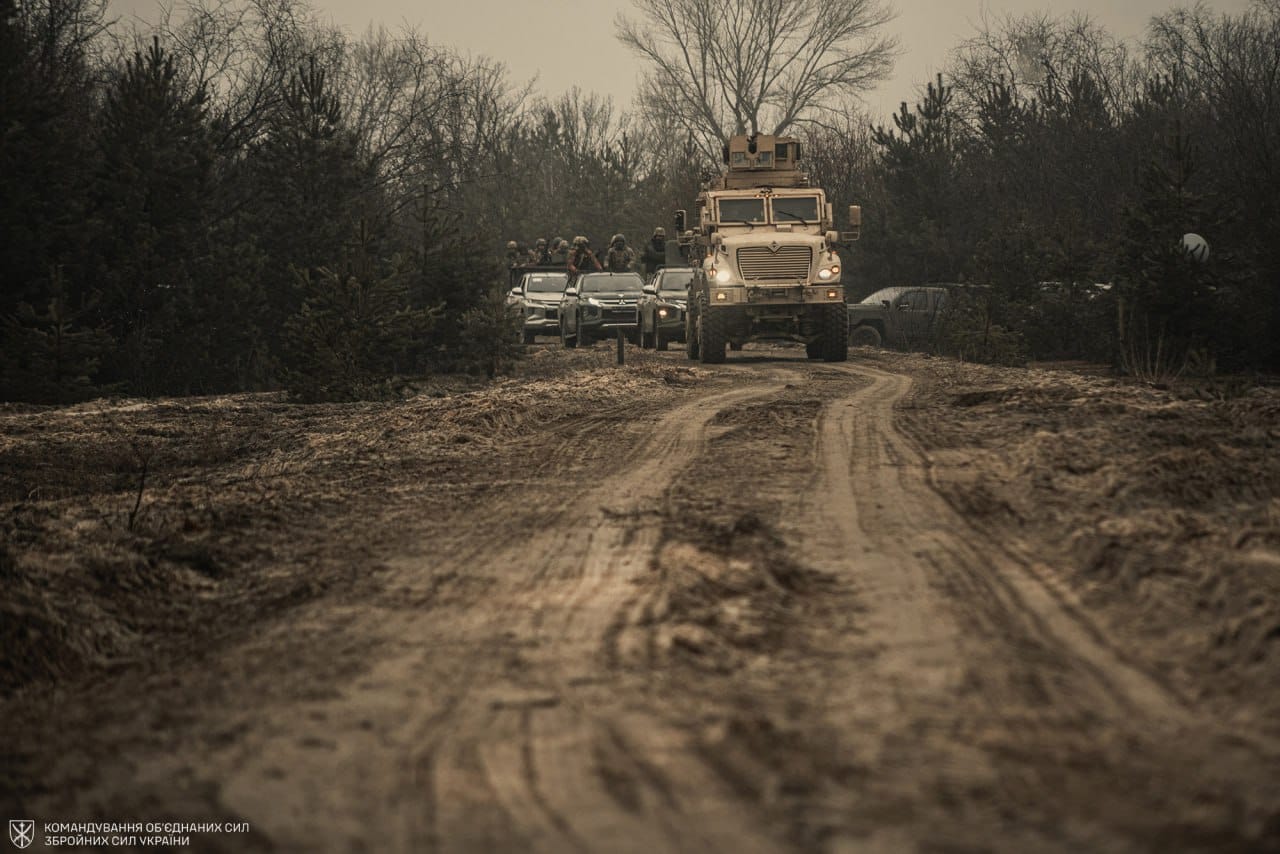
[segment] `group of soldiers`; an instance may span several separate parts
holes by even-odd
[[[643,267],[643,272],[650,275],[666,262],[666,230],[657,226],[638,257],[622,233],[614,234],[606,251],[600,256],[591,248],[589,238],[579,235],[570,242],[558,237],[550,240],[539,238],[531,249],[522,249],[517,241],[509,241],[506,246],[506,264],[512,272],[527,266],[563,266],[571,276],[587,272],[635,272],[638,261]]]

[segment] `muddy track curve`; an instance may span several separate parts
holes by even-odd
[[[118,714],[109,727],[77,737],[77,748],[101,761],[59,769],[60,789],[29,800],[52,817],[233,816],[250,822],[255,836],[223,850],[624,852],[1260,850],[1280,834],[1274,746],[1222,728],[1143,669],[1137,656],[1089,616],[1029,543],[998,537],[941,497],[923,444],[896,423],[912,380],[856,362],[826,365],[778,348],[732,358],[677,394],[540,427],[495,451],[480,498],[460,508],[361,519],[364,525],[413,524],[367,598],[321,600],[287,614],[169,681],[168,694],[134,698],[141,722],[170,704],[208,710],[172,723],[160,750]],[[209,681],[194,674],[205,666],[222,675]]]

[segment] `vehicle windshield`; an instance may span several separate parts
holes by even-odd
[[[775,223],[782,223],[790,221],[803,221],[811,224],[816,223],[820,220],[818,196],[792,197],[774,196],[772,200],[773,215]]]
[[[550,275],[529,276],[526,282],[525,292],[548,293],[558,293],[564,290],[567,279],[567,274],[548,274]]]
[[[673,291],[683,293],[687,291],[688,286],[692,280],[693,275],[692,271],[677,273],[667,273],[662,276],[659,283],[659,292],[671,292]]]
[[[718,201],[719,211],[719,222],[736,222],[761,223],[765,222],[764,201],[760,198],[723,198]]]
[[[615,275],[591,275],[583,277],[579,287],[580,293],[638,293],[642,291],[643,283],[641,277],[637,274],[619,274]]]
[[[892,287],[883,289],[873,293],[862,300],[861,304],[878,305],[886,300],[892,302],[903,290],[898,287]]]

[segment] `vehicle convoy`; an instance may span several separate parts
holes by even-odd
[[[848,306],[849,328],[849,345],[854,346],[888,346],[906,348],[917,346],[930,340],[948,304],[948,288],[932,286],[898,286],[879,290],[860,301]]]
[[[639,274],[632,272],[614,273],[581,273],[564,291],[559,304],[559,333],[564,347],[588,346],[594,341],[622,329],[629,339],[636,335],[638,303],[643,295],[643,281]]]
[[[687,309],[688,290],[693,278],[693,269],[686,267],[664,267],[658,269],[652,280],[644,286],[645,297],[639,303],[639,334],[641,347],[666,351],[670,341],[684,342],[685,338],[685,316]]]
[[[688,251],[694,270],[685,322],[687,355],[708,363],[724,362],[727,346],[737,349],[750,340],[782,339],[804,342],[809,357],[841,362],[847,358],[848,318],[836,246],[843,236],[835,231],[832,208],[821,189],[808,186],[808,177],[799,170],[800,144],[791,137],[733,136],[724,148],[725,173],[705,183],[696,201],[696,221]],[[849,207],[850,230],[843,238],[856,240],[861,221],[860,206]],[[676,212],[676,230],[685,233],[687,216],[684,210]]]
[[[561,269],[542,269],[525,273],[514,292],[518,295],[519,305],[523,315],[523,343],[532,345],[537,335],[557,335],[559,330],[559,304],[568,280],[568,274]]]

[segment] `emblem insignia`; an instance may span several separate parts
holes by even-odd
[[[775,239],[768,247],[771,253],[776,254],[781,247]]]
[[[35,823],[31,820],[9,820],[9,837],[13,845],[20,849],[25,849],[33,843],[35,832]]]

